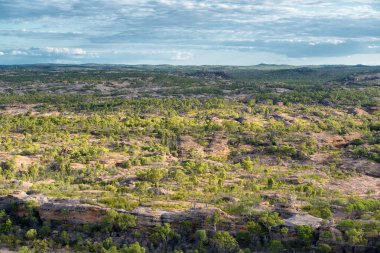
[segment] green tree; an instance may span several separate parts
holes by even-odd
[[[30,229],[26,232],[25,237],[29,240],[33,240],[37,237],[37,233],[36,229]]]
[[[262,235],[264,231],[263,230],[263,226],[258,223],[254,221],[248,221],[247,224],[247,228],[249,233],[256,235]]]
[[[364,233],[362,229],[356,228],[352,228],[345,232],[345,233],[348,239],[348,243],[349,242],[353,244],[363,244],[367,241],[364,238]]]
[[[319,243],[317,248],[318,252],[324,253],[328,253],[332,252],[332,250],[331,246],[325,243]]]
[[[33,241],[33,248],[35,253],[44,253],[48,251],[49,247],[48,241],[44,240],[39,240],[37,239]]]
[[[274,184],[274,179],[272,178],[268,178],[267,181],[267,187],[268,189],[272,189]]]
[[[225,253],[231,253],[238,252],[239,248],[238,241],[237,243],[236,239],[227,232],[225,232],[217,231],[211,240],[211,244],[213,248],[216,252]]]
[[[166,250],[169,242],[170,241],[180,236],[175,232],[175,231],[171,229],[170,224],[166,223],[163,226],[159,225],[155,228],[153,232],[149,237],[150,240],[156,244],[161,243],[162,242],[164,246]]]
[[[2,175],[7,179],[9,179],[13,178],[15,170],[16,170],[16,164],[14,160],[7,160],[9,161],[2,162],[0,165]]]
[[[284,249],[284,247],[281,241],[279,240],[272,240],[270,243],[268,248],[271,253],[277,253],[282,252],[280,251]]]
[[[143,171],[137,173],[137,177],[142,180],[147,181],[151,183],[156,187],[159,187],[159,183],[165,175],[165,171],[163,169],[157,168],[150,168],[149,170]]]
[[[46,236],[50,235],[51,231],[51,229],[49,225],[45,225],[41,227],[40,232],[40,233],[42,237],[46,237]]]
[[[195,234],[195,237],[198,245],[198,249],[202,249],[204,244],[206,243],[207,239],[207,234],[205,230],[197,230]]]
[[[250,157],[248,155],[241,163],[242,168],[248,171],[252,171],[253,169],[253,163]]]
[[[108,211],[106,216],[104,220],[106,227],[110,230],[114,229],[119,231],[123,231],[129,228],[135,227],[136,225],[136,218],[134,215],[123,213],[119,213],[112,209]]]
[[[64,230],[63,230],[60,235],[60,239],[62,243],[62,244],[67,245],[69,245],[70,241],[70,237],[68,232]]]
[[[0,225],[0,232],[7,233],[9,233],[12,229],[12,225],[13,225],[11,220],[9,219],[8,219]]]
[[[29,253],[34,252],[26,246],[23,246],[19,248],[17,252],[20,253]]]
[[[211,222],[214,228],[214,231],[218,230],[217,229],[217,224],[220,223],[221,219],[221,214],[219,210],[215,210],[213,214],[210,219]]]
[[[142,196],[143,196],[147,193],[149,186],[147,182],[143,181],[141,182],[137,182],[135,186],[134,190],[137,194],[139,199],[138,198],[139,204],[141,204],[141,200]]]
[[[296,229],[297,235],[300,241],[306,245],[306,246],[311,245],[312,242],[314,237],[314,228],[308,225],[299,225],[295,227],[297,228]]]
[[[281,218],[277,212],[265,212],[261,214],[259,218],[259,222],[270,232],[273,226],[274,227],[284,224],[284,220]]]
[[[32,165],[28,168],[28,172],[29,176],[33,179],[34,182],[36,180],[39,174],[39,170],[40,170],[38,165],[34,164]]]
[[[133,243],[127,246],[124,246],[121,250],[122,253],[145,253],[146,251],[146,249],[144,247],[140,246],[141,245],[137,242],[136,242],[134,243]]]

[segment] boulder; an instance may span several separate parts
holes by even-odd
[[[318,228],[321,226],[323,219],[304,213],[297,213],[295,214],[289,218],[284,220],[285,222],[285,226],[293,228],[299,225],[308,225],[314,228]]]

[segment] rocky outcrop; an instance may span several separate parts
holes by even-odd
[[[16,206],[15,214],[22,217],[30,214],[26,207],[26,204],[32,202],[34,205],[38,213],[41,220],[46,221],[57,221],[76,224],[94,223],[92,224],[100,223],[103,219],[107,212],[108,208],[88,204],[84,204],[77,200],[58,199],[52,198],[39,194],[33,195],[29,195],[24,192],[16,192],[13,194],[0,197],[0,209],[10,210]]]
[[[16,205],[18,211],[14,213],[19,216],[25,216],[31,214],[25,208],[25,204],[30,201],[36,202],[36,210],[41,220],[46,221],[58,221],[70,224],[98,224],[102,222],[109,208],[95,205],[81,203],[79,200],[72,200],[51,198],[41,195],[29,195],[24,192],[21,192],[11,195],[0,197],[0,208],[9,210]],[[220,223],[216,226],[221,230],[235,231],[245,228],[245,221],[238,217],[229,215],[219,209],[214,207],[192,208],[185,210],[162,210],[141,206],[129,212],[124,210],[116,210],[119,212],[128,213],[136,216],[137,225],[136,229],[141,230],[149,229],[161,224],[168,223],[175,229],[181,229],[181,226],[186,222],[197,229],[214,229],[211,218],[217,210],[220,214]]]
[[[321,226],[323,219],[309,215],[310,214],[295,213],[297,214],[295,214],[289,218],[284,220],[285,222],[285,226],[292,228],[293,228],[299,225],[308,225],[314,228],[318,228]]]
[[[353,140],[358,139],[362,137],[362,134],[357,132],[348,133],[344,135],[333,135],[329,133],[325,132],[320,132],[322,133],[314,133],[312,134],[313,136],[317,141],[320,145],[330,145],[339,148],[344,147],[350,144]]]
[[[181,157],[188,158],[201,158],[205,156],[204,149],[201,145],[194,141],[193,137],[189,136],[182,136],[180,137],[179,148],[179,154]]]
[[[348,171],[352,171],[370,176],[378,178],[380,178],[380,164],[366,159],[361,159],[345,158],[343,161],[342,167],[343,169]]]
[[[368,112],[360,108],[349,108],[348,111],[348,113],[359,116],[363,116],[368,115]]]
[[[98,224],[102,222],[106,214],[107,214],[108,208],[101,207],[93,205],[85,204],[78,203],[77,201],[73,201],[68,201],[53,203],[45,203],[38,207],[38,212],[41,220],[46,221],[59,221],[72,224],[85,224],[87,223]]]
[[[164,188],[160,187],[153,187],[148,189],[148,192],[156,195],[161,195],[165,196],[172,195],[173,193],[173,192]]]
[[[228,146],[228,139],[225,135],[225,134],[221,132],[218,132],[214,134],[206,151],[208,155],[216,157],[226,157],[230,154],[230,150]]]
[[[161,210],[153,209],[149,207],[139,207],[130,212],[137,217],[137,227],[143,229],[147,229],[152,228],[160,224],[169,223],[173,229],[180,229],[186,223],[191,224],[192,228],[200,229],[213,230],[214,226],[211,221],[211,218],[216,211],[220,211],[220,216],[221,222],[216,225],[219,230],[237,231],[245,228],[245,223],[238,217],[229,215],[225,213],[219,209],[215,208],[192,208],[184,211],[178,210]]]

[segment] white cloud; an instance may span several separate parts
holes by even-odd
[[[6,53],[0,51],[0,56],[2,56]]]
[[[207,62],[207,54],[212,50],[228,50],[235,54],[242,51],[280,53],[287,56],[310,57],[317,55],[332,57],[336,54],[344,55],[374,51],[380,39],[378,24],[380,20],[379,0],[227,0],[95,0],[91,1],[77,0],[35,0],[32,6],[25,0],[18,0],[5,5],[4,13],[0,17],[0,33],[2,50],[6,56],[19,55],[12,61],[21,63],[26,59],[43,59],[76,60],[82,62],[90,62],[96,58],[100,61],[113,58],[116,62],[126,54],[142,62],[153,58],[178,64],[199,63]],[[205,58],[196,50],[207,50]],[[225,62],[217,61],[222,64],[228,64],[233,60],[228,58]]]
[[[12,50],[11,53],[11,55],[16,56],[24,55],[28,55],[29,54],[25,51],[19,50]]]
[[[189,60],[193,58],[194,57],[193,53],[188,52],[184,52],[176,51],[171,59],[174,60],[182,61],[187,60]]]
[[[346,41],[341,39],[331,38],[327,38],[329,39],[325,39],[313,40],[309,42],[309,45],[313,45],[311,46],[322,44],[328,44],[337,45],[341,44],[346,43]]]
[[[44,49],[41,50],[48,53],[60,55],[73,55],[77,56],[86,55],[87,53],[87,51],[81,48],[62,48],[52,47],[48,47]]]

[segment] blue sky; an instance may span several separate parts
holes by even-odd
[[[252,65],[261,63],[305,65],[314,64],[357,64],[380,65],[380,0],[288,0],[161,0],[157,1],[139,0],[0,0],[0,64],[63,63],[157,64],[192,65],[207,64],[230,65]]]

